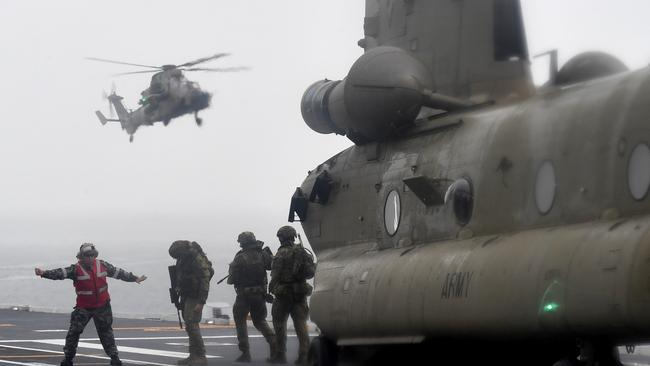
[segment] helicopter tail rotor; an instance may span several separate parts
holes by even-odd
[[[109,115],[111,119],[115,119],[115,112],[116,114],[115,108],[111,100],[111,97],[116,96],[116,86],[114,82],[113,83],[112,81],[110,94],[107,94],[105,90],[102,91],[102,96],[108,103]]]

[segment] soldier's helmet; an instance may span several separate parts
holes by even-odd
[[[297,232],[296,231],[293,227],[289,226],[283,226],[278,230],[277,235],[280,241],[290,241],[296,237],[297,236]]]
[[[80,259],[80,258],[84,256],[91,257],[96,257],[98,256],[98,252],[93,243],[83,243],[80,247],[76,257]]]
[[[243,247],[243,246],[247,246],[256,245],[257,241],[255,236],[252,232],[248,231],[241,232],[238,236],[237,242]]]
[[[169,252],[170,256],[176,259],[180,259],[180,258],[185,256],[186,255],[190,252],[190,245],[191,245],[190,241],[184,240],[178,240],[174,242],[173,242],[169,249]]]

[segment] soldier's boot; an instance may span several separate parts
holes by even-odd
[[[113,356],[111,356],[110,365],[113,366],[122,366],[122,362],[121,361],[117,355]]]
[[[177,361],[176,364],[179,365],[188,365],[190,363],[191,357],[188,356],[188,357]]]
[[[278,353],[277,346],[275,339],[273,339],[272,342],[269,343],[270,351],[269,357],[265,360],[269,363],[273,363]]]
[[[189,362],[188,365],[191,366],[206,366],[207,364],[207,359],[204,354],[203,356],[192,356],[189,358]]]
[[[308,364],[307,361],[307,355],[305,354],[299,354],[298,358],[295,360],[295,364],[298,365],[304,365],[306,366]]]
[[[61,360],[60,366],[73,366],[73,363],[72,358],[65,357],[62,361]]]
[[[268,362],[275,364],[285,364],[287,363],[286,354],[287,353],[281,352],[276,352],[275,356]]]
[[[249,351],[243,351],[242,354],[233,362],[251,362],[251,356]]]

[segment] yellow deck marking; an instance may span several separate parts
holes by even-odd
[[[12,324],[4,323],[5,324],[0,324],[0,327],[14,327],[15,325],[16,324]]]
[[[55,354],[51,355],[26,355],[6,356],[0,356],[0,359],[8,359],[27,358],[58,358],[61,356],[58,354]]]
[[[114,327],[113,330],[131,330],[149,332],[174,331],[186,332],[178,326],[161,326],[159,327]],[[233,329],[236,327],[233,325],[222,325],[204,324],[200,324],[200,329]]]

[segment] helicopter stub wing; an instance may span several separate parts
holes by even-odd
[[[522,16],[520,0],[437,0],[425,1],[403,0],[366,0],[366,16],[364,22],[364,37],[358,44],[367,51],[379,46],[393,46],[405,50],[422,62],[430,72],[435,92],[453,97],[478,101],[503,99],[513,97],[526,97],[534,91],[529,65],[529,57]]]

